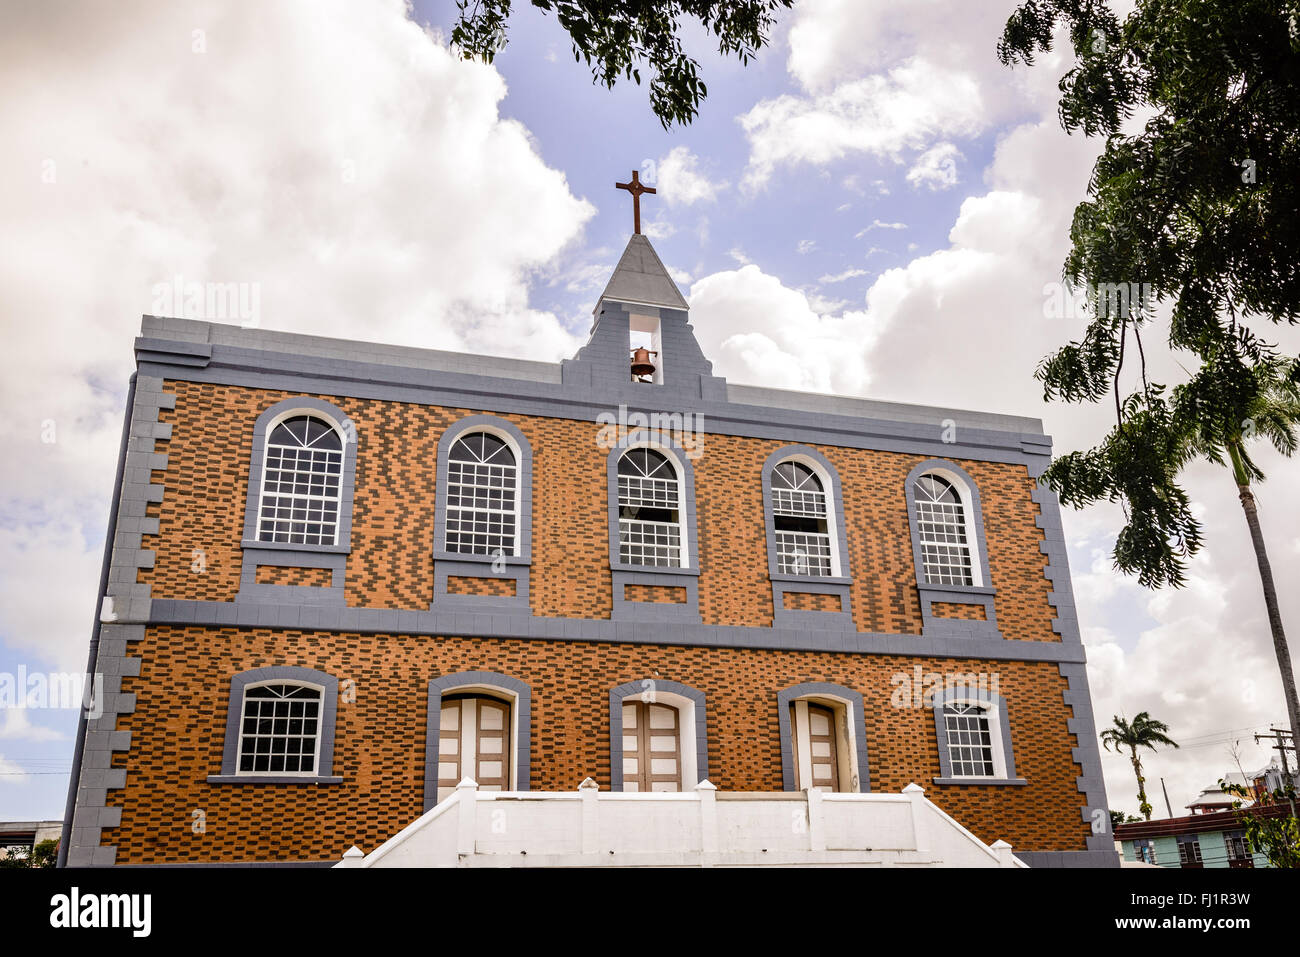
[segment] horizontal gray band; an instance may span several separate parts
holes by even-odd
[[[927,637],[850,631],[704,625],[681,622],[644,622],[601,619],[557,619],[536,616],[322,606],[153,599],[148,625],[285,628],[368,634],[405,634],[720,647],[1018,661],[1083,663],[1087,660],[1082,646],[1053,641],[1030,641],[958,636]]]

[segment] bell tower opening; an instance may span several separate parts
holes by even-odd
[[[629,317],[629,341],[628,348],[630,364],[630,378],[632,382],[651,384],[663,384],[663,360],[661,325],[658,317],[632,312]]]

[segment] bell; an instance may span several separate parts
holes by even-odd
[[[643,347],[637,347],[633,352],[631,360],[631,374],[635,377],[642,380],[654,374],[656,367],[650,360],[650,355],[658,355]]]

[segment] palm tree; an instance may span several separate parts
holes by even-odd
[[[1142,772],[1142,763],[1137,752],[1138,747],[1147,747],[1156,752],[1158,744],[1179,748],[1178,744],[1164,734],[1170,729],[1163,722],[1149,718],[1149,712],[1138,713],[1130,724],[1118,716],[1113,716],[1113,726],[1101,732],[1100,739],[1107,750],[1113,746],[1118,753],[1123,747],[1128,747],[1138,786],[1139,809],[1148,822],[1151,818],[1151,808],[1145,792],[1145,779]]]
[[[1257,437],[1265,437],[1276,450],[1289,457],[1297,450],[1296,426],[1300,423],[1300,362],[1266,350],[1249,358],[1255,360],[1247,364],[1238,348],[1212,349],[1206,356],[1203,367],[1191,381],[1175,390],[1183,401],[1174,401],[1187,415],[1174,427],[1182,436],[1187,457],[1198,456],[1231,469],[1251,537],[1262,586],[1270,629],[1281,676],[1293,743],[1300,740],[1300,702],[1257,505],[1251,486],[1266,476],[1249,455],[1248,442]],[[1224,372],[1223,365],[1232,367],[1237,387],[1228,392],[1206,386]]]

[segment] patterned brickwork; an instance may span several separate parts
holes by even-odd
[[[256,570],[255,578],[256,584],[317,587],[324,588],[332,584],[332,573],[329,569],[321,568],[286,567],[259,565]]]
[[[1008,707],[1017,772],[1030,783],[1022,787],[936,786],[939,769],[932,710],[899,706],[899,677],[912,680],[915,658],[612,644],[169,627],[153,627],[138,647],[144,663],[138,678],[124,678],[123,690],[138,695],[137,710],[118,722],[133,734],[131,751],[115,757],[115,766],[127,768],[126,788],[109,792],[109,804],[123,807],[121,827],[105,829],[103,843],[118,846],[118,863],[218,860],[337,859],[353,843],[369,851],[421,814],[428,679],[439,675],[484,668],[514,676],[532,687],[532,789],[571,790],[588,774],[609,787],[608,691],[620,683],[652,677],[682,682],[707,694],[708,754],[712,781],[723,790],[780,790],[782,781],[776,697],[778,690],[805,681],[829,681],[863,693],[872,790],[893,793],[916,780],[932,799],[986,842],[1005,837],[1019,850],[1082,850],[1086,834],[1067,724],[1072,712],[1062,699],[1065,682],[1055,665],[927,658],[924,668],[942,673],[995,672]],[[316,668],[355,682],[355,702],[339,701],[334,764],[342,785],[209,785],[205,777],[220,770],[231,675],[272,664]],[[204,812],[205,833],[192,833],[193,810]]]
[[[506,597],[514,597],[516,593],[516,583],[514,579],[495,577],[447,576],[447,593],[454,595],[464,595]]]
[[[153,585],[153,596],[229,601],[236,598],[253,426],[259,413],[290,393],[169,380],[166,387],[177,395],[176,409],[161,418],[174,426],[171,439],[157,444],[169,457],[168,468],[153,475],[167,487],[163,502],[150,508],[160,519],[160,535],[145,537],[144,546],[156,551],[155,567],[139,571],[139,581]],[[346,602],[353,606],[426,609],[433,596],[433,541],[437,441],[447,424],[476,411],[321,396],[344,410],[356,425],[358,440],[352,552],[347,561]],[[551,617],[609,618],[613,603],[608,559],[606,450],[598,445],[596,423],[503,414],[525,434],[534,450],[533,557],[529,598],[533,614]],[[705,624],[770,626],[773,614],[761,495],[761,466],[780,442],[710,434],[694,464],[700,561],[699,608]],[[922,456],[819,446],[842,480],[854,622],[861,631],[916,634],[922,630],[903,484]],[[1035,485],[1023,466],[959,460],[980,488],[999,627],[1007,638],[1056,641],[1037,517],[1041,508],[1029,496]]]
[[[685,604],[687,600],[687,592],[684,587],[628,584],[624,586],[624,597],[625,601]]]
[[[931,611],[935,617],[955,618],[969,620],[987,620],[985,605],[956,602],[932,602]]]
[[[783,596],[784,607],[789,610],[804,611],[843,612],[842,602],[839,595],[798,592],[786,592]]]

